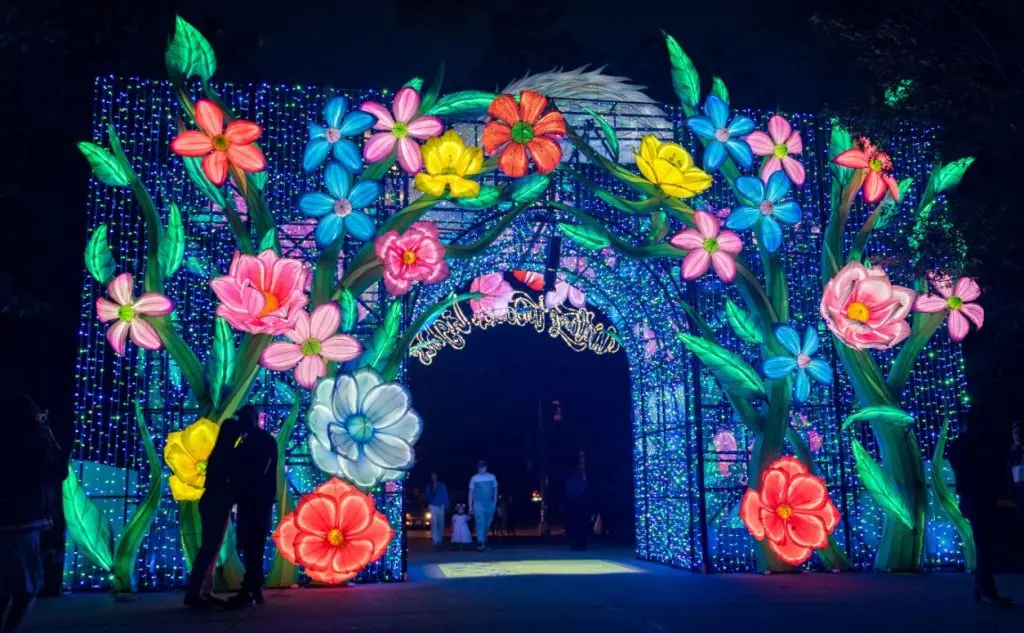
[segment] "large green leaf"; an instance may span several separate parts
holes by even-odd
[[[106,224],[101,224],[92,232],[85,251],[85,263],[87,269],[96,281],[102,284],[107,284],[113,279],[116,267],[107,237],[108,230]]]
[[[936,166],[931,173],[927,187],[926,192],[922,198],[926,200],[941,192],[949,189],[959,184],[966,170],[972,165],[975,160],[973,157],[964,157],[956,160],[949,164]]]
[[[226,207],[227,203],[221,188],[214,185],[205,175],[201,167],[201,158],[195,157],[184,157],[183,162],[186,168],[187,173],[192,181],[202,192],[206,197],[222,209]]]
[[[884,405],[876,405],[863,408],[848,416],[842,424],[842,430],[845,430],[852,425],[861,422],[871,422],[873,421],[897,427],[907,427],[913,424],[914,418],[908,413],[896,407]]]
[[[893,518],[904,524],[909,529],[913,529],[913,521],[911,512],[903,493],[892,477],[883,471],[857,439],[851,438],[852,450],[858,474],[863,484],[877,504],[888,514]]]
[[[227,321],[222,318],[216,318],[214,339],[207,367],[207,377],[212,398],[215,404],[220,405],[226,388],[234,373],[236,361],[236,351],[235,338]]]
[[[560,231],[582,247],[593,250],[598,250],[610,246],[610,239],[607,233],[600,229],[587,225],[576,225],[560,222],[557,226]]]
[[[717,76],[713,76],[712,81],[712,86],[710,92],[710,94],[717,97],[727,104],[730,103],[730,98],[728,90],[723,80]]]
[[[418,92],[422,91],[424,82],[423,78],[419,77],[414,77],[406,82],[402,87],[408,87],[412,88]]]
[[[370,367],[380,372],[386,364],[397,343],[402,309],[401,301],[395,299],[389,306],[383,322],[373,333],[357,363],[358,367]]]
[[[853,173],[852,169],[838,165],[832,162],[839,154],[853,147],[853,140],[848,130],[837,119],[833,119],[831,123],[831,128],[829,146],[829,156],[830,166],[834,175],[839,182],[840,186],[844,186],[850,179]]]
[[[479,193],[476,197],[470,198],[459,198],[455,200],[458,207],[466,209],[477,210],[489,208],[495,205],[499,201],[501,190],[496,187],[489,185],[482,185]]]
[[[72,469],[62,484],[63,507],[70,537],[76,546],[94,563],[105,571],[110,571],[113,563],[112,554],[112,532],[109,519],[102,513],[96,504],[86,493]]]
[[[341,313],[341,331],[345,333],[351,332],[358,320],[358,308],[357,301],[352,292],[347,288],[342,288],[340,294],[338,301]]]
[[[162,464],[155,447],[138,400],[135,403],[136,420],[139,428],[141,442],[145,450],[149,466],[149,488],[143,501],[138,507],[118,540],[113,557],[114,592],[133,592],[136,588],[136,560],[140,546],[159,508],[163,492]]]
[[[659,244],[666,236],[670,228],[667,213],[659,209],[651,213],[650,226],[644,241],[648,244]]]
[[[166,278],[173,276],[183,263],[185,247],[185,238],[184,227],[180,211],[176,204],[171,203],[169,208],[167,229],[161,236],[159,248],[159,260]]]
[[[891,195],[886,195],[882,202],[873,228],[877,231],[883,229],[891,223],[898,213],[900,206],[907,198],[913,183],[913,179],[909,177],[900,180],[898,184],[899,202],[893,199]]]
[[[972,528],[961,512],[956,497],[949,488],[942,475],[944,461],[943,457],[948,436],[949,417],[944,420],[936,446],[932,465],[931,480],[937,501],[952,523],[960,536],[964,547],[965,566],[968,572],[973,571],[976,565],[976,552]]]
[[[427,114],[438,116],[456,116],[460,115],[471,116],[483,115],[497,95],[493,93],[470,90],[451,93],[442,97],[427,110]]]
[[[748,343],[759,344],[763,341],[762,331],[758,326],[754,317],[738,306],[732,300],[726,299],[725,312],[726,319],[734,332],[740,339]]]
[[[695,108],[700,100],[700,82],[698,73],[694,65],[675,39],[670,35],[663,33],[665,38],[670,60],[672,81],[675,92],[683,105]]]
[[[602,132],[602,139],[612,161],[618,162],[619,158],[619,141],[615,130],[604,117],[586,108],[582,108],[596,121]]]
[[[511,195],[512,201],[518,205],[524,205],[531,204],[539,199],[547,188],[550,182],[549,176],[537,173],[535,173],[513,181],[511,188]]]
[[[260,191],[264,191],[268,180],[268,172],[265,170],[258,172],[253,172],[248,174],[249,181]]]
[[[78,147],[89,163],[94,175],[103,183],[109,186],[120,187],[129,186],[132,181],[132,175],[115,156],[100,146],[90,142],[79,142]]]
[[[719,382],[724,390],[737,397],[744,398],[764,395],[764,385],[760,376],[752,367],[736,354],[704,338],[684,333],[677,333],[678,338],[708,369]]]
[[[174,36],[165,52],[165,61],[168,72],[172,77],[178,77],[186,79],[193,76],[197,76],[205,82],[209,80],[216,70],[216,58],[212,47],[203,35],[194,27],[182,18],[177,16]]]

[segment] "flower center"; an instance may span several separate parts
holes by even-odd
[[[354,415],[347,420],[346,425],[346,429],[351,438],[356,442],[360,444],[365,444],[369,442],[373,435],[374,431],[373,427],[369,419],[362,415]]]
[[[441,175],[459,175],[454,166],[447,166],[440,171]]]
[[[256,317],[263,317],[280,308],[280,304],[278,298],[273,293],[264,291],[262,292],[265,302],[264,307]]]
[[[773,214],[774,208],[773,203],[768,200],[763,200],[759,205],[759,210],[763,216],[769,216]]]
[[[776,514],[783,520],[787,520],[793,515],[793,511],[790,505],[784,504],[779,504],[776,508]]]
[[[709,253],[716,253],[719,249],[719,244],[717,238],[711,237],[709,238],[705,238],[703,244],[705,251]]]
[[[521,121],[513,125],[510,133],[512,141],[519,144],[525,144],[531,141],[534,137],[534,131],[531,124]]]
[[[881,159],[876,157],[869,161],[869,166],[872,171],[877,172],[881,171],[883,165],[883,161]]]
[[[864,303],[860,302],[852,302],[847,308],[846,313],[849,318],[862,323],[867,322],[870,316],[870,311]]]
[[[231,145],[231,143],[226,136],[221,134],[211,137],[211,143],[215,150],[223,152],[228,150]]]
[[[777,144],[774,149],[773,153],[775,157],[782,159],[788,155],[788,147],[784,144]]]
[[[797,356],[796,361],[799,368],[806,368],[811,362],[811,356],[802,353]]]
[[[133,320],[135,316],[135,308],[131,305],[123,305],[118,308],[118,320],[129,322]]]
[[[327,536],[327,540],[329,544],[333,547],[340,547],[344,542],[344,538],[342,533],[339,529],[335,528],[328,532]]]
[[[401,257],[402,263],[406,265],[410,265],[414,264],[417,260],[417,256],[415,252],[410,250],[405,250]]]
[[[720,128],[716,130],[714,135],[716,140],[723,143],[730,139],[730,134],[728,130],[724,128]]]
[[[311,338],[306,340],[301,344],[300,348],[304,356],[316,356],[320,353],[322,345],[321,341],[315,338]]]
[[[207,464],[206,460],[199,460],[196,464],[196,469],[197,473],[201,475],[205,475],[207,468]]]
[[[334,202],[333,209],[334,213],[343,218],[349,215],[353,211],[352,205],[348,199],[341,199]]]
[[[964,303],[960,297],[956,296],[952,296],[947,299],[947,304],[949,308],[953,310],[957,310],[961,309]]]
[[[325,133],[325,139],[330,143],[334,143],[341,139],[341,135],[340,131],[336,128],[328,128]]]
[[[397,138],[402,138],[408,136],[408,128],[406,124],[400,122],[396,122],[392,129],[392,134]]]

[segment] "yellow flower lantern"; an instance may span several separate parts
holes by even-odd
[[[217,423],[205,418],[201,418],[183,430],[173,432],[168,435],[163,457],[173,473],[169,479],[169,483],[173,498],[177,501],[194,501],[201,498],[205,486],[207,461],[214,447],[219,429]]]
[[[470,198],[478,196],[481,184],[467,177],[480,173],[483,165],[483,151],[479,148],[466,147],[460,136],[454,130],[450,130],[440,137],[430,139],[423,145],[422,150],[426,172],[417,173],[413,186],[425,193],[436,196],[442,196],[447,188],[452,198]]]
[[[659,141],[654,135],[644,135],[642,139],[640,149],[635,154],[638,167],[643,177],[651,183],[658,186],[661,191],[671,197],[683,199],[693,197],[707,190],[712,185],[712,177],[694,165],[692,157],[685,148],[675,143]]]

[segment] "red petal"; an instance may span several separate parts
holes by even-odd
[[[227,152],[227,159],[234,165],[246,172],[255,172],[262,171],[266,165],[265,158],[261,150],[254,145],[232,145]]]
[[[780,470],[770,468],[765,475],[760,490],[761,500],[765,507],[774,510],[778,505],[784,501],[788,480],[786,474]]]
[[[850,149],[838,155],[833,161],[836,164],[855,169],[868,169],[870,162],[868,156],[863,150],[855,149]]]
[[[181,156],[194,157],[204,156],[213,150],[212,144],[209,136],[202,132],[193,130],[189,130],[181,133],[173,139],[170,145],[171,151]]]
[[[519,112],[522,120],[532,125],[537,123],[541,114],[547,106],[548,102],[546,97],[537,92],[528,90],[520,92]]]
[[[224,121],[223,114],[219,107],[211,101],[204,99],[200,99],[196,104],[195,113],[194,117],[200,128],[210,136],[221,134],[224,129]]]
[[[739,516],[754,538],[760,541],[764,539],[765,535],[765,529],[760,517],[760,511],[765,508],[761,503],[758,493],[752,489],[748,489],[742,498]]]
[[[791,479],[786,492],[785,503],[790,506],[796,511],[809,511],[822,509],[828,498],[827,490],[823,482],[818,478],[809,474],[801,474]]]
[[[295,544],[296,556],[300,564],[316,571],[329,571],[333,549],[324,536],[302,532],[300,532],[296,538]]]
[[[776,469],[781,471],[789,478],[808,472],[806,466],[796,458],[792,456],[783,456],[778,459],[769,466],[769,469]]]
[[[762,508],[759,514],[760,519],[764,527],[767,538],[773,542],[783,542],[786,538],[786,522],[772,509]]]
[[[812,514],[805,514],[795,511],[790,517],[786,524],[787,535],[792,541],[801,546],[819,550],[827,545],[828,533],[822,519]]]
[[[202,168],[208,179],[215,185],[220,186],[224,184],[227,178],[228,170],[228,158],[225,152],[216,151],[205,156],[202,161]]]
[[[562,114],[556,111],[552,111],[540,118],[534,126],[534,134],[537,136],[543,136],[547,135],[556,136],[565,136],[567,132],[565,120]]]
[[[536,136],[526,146],[537,167],[538,173],[545,174],[552,172],[557,167],[562,155],[560,147],[555,141],[547,137]]]
[[[528,171],[528,161],[525,146],[517,143],[510,143],[500,154],[498,162],[498,168],[509,177],[518,178],[525,176]]]
[[[495,98],[491,103],[488,109],[488,114],[492,117],[505,122],[510,126],[520,121],[519,110],[514,98],[511,95],[503,94]]]
[[[769,541],[770,547],[782,561],[794,566],[800,565],[808,559],[812,552],[810,548],[801,546],[789,539],[784,540],[786,541],[780,542]]]
[[[494,154],[503,146],[511,141],[510,128],[506,125],[497,121],[491,121],[486,124],[483,133],[482,143],[485,151],[490,155]]]
[[[253,143],[261,136],[262,128],[257,124],[249,121],[241,120],[235,120],[228,124],[224,132],[224,136],[233,144],[242,145]]]

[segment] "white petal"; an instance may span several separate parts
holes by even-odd
[[[357,445],[355,441],[345,428],[339,424],[336,424],[331,426],[328,432],[332,448],[342,459],[351,460],[357,459],[359,453]]]
[[[314,404],[307,414],[307,421],[311,434],[319,439],[322,443],[328,443],[328,428],[330,424],[336,421],[332,410],[328,407],[321,404]]]
[[[315,436],[311,436],[309,444],[312,458],[316,466],[322,471],[330,475],[343,475],[343,467],[338,455],[332,452],[328,446],[320,442]]]
[[[363,402],[366,396],[372,388],[383,382],[379,375],[371,368],[364,368],[355,372],[352,376],[357,385],[357,398],[356,409],[363,412]]]
[[[358,460],[353,461],[345,460],[341,460],[342,476],[353,484],[360,488],[366,489],[371,488],[380,481],[384,473],[382,469],[368,460],[365,455],[361,455]]]
[[[414,455],[411,445],[401,438],[397,436],[385,434],[377,434],[370,443],[364,447],[364,453],[367,459],[384,469],[405,470],[412,466],[414,459]]]
[[[334,389],[332,396],[332,405],[335,418],[339,420],[345,420],[358,412],[359,387],[356,381],[351,375],[346,374],[338,377]]]
[[[362,412],[368,419],[373,426],[375,430],[386,428],[395,424],[408,411],[411,403],[411,397],[408,391],[401,385],[397,383],[385,383],[372,388],[366,395],[362,404]]]
[[[376,427],[377,434],[384,434],[396,436],[402,439],[410,444],[414,444],[419,439],[423,426],[422,419],[415,411],[410,409],[405,415],[398,419],[391,425],[387,427]]]
[[[332,407],[333,392],[335,385],[335,380],[332,378],[328,378],[319,382],[313,393],[313,403],[330,408]]]

